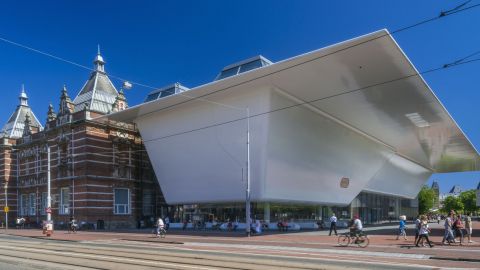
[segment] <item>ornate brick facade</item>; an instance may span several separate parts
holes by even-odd
[[[13,136],[7,133],[8,124],[4,126],[3,137],[0,142],[0,178],[8,187],[9,223],[13,224],[16,217],[25,217],[30,223],[37,224],[46,219],[47,191],[47,146],[51,152],[50,162],[51,170],[52,218],[59,228],[66,224],[72,215],[81,223],[91,227],[102,226],[108,229],[137,227],[141,220],[149,221],[153,217],[167,213],[163,198],[138,131],[133,125],[105,120],[94,119],[112,111],[124,110],[128,105],[122,91],[117,92],[104,70],[103,58],[98,54],[95,60],[95,69],[75,100],[70,100],[66,87],[61,90],[59,111],[55,114],[53,106],[49,106],[45,128],[32,124],[33,112],[29,111],[23,123],[12,124],[18,129],[23,129],[22,136]],[[0,187],[0,205],[5,205],[5,186]],[[3,223],[6,217],[3,213],[0,219]]]

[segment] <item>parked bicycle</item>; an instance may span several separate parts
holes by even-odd
[[[369,239],[367,235],[362,231],[356,235],[354,232],[347,232],[343,234],[341,234],[338,238],[338,244],[339,246],[343,246],[345,247],[351,244],[355,244],[360,247],[364,248],[368,246],[369,244]]]

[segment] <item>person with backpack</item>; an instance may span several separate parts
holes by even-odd
[[[425,239],[431,249],[433,246],[429,239],[428,235],[430,231],[428,224],[427,218],[426,216],[422,216],[421,219],[420,227],[419,236],[416,242],[416,247],[419,247],[419,242],[423,239]]]
[[[445,218],[445,222],[444,225],[445,231],[444,236],[442,240],[442,245],[446,244],[445,243],[445,241],[447,241],[449,245],[453,242],[454,243],[455,241],[452,230],[454,214],[453,209],[450,213],[450,215]]]
[[[463,245],[463,229],[464,227],[461,219],[461,215],[459,214],[458,213],[457,217],[454,222],[453,225],[452,229],[454,230],[454,238],[459,237],[460,239],[460,245]]]

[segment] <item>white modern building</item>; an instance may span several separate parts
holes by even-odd
[[[475,171],[480,157],[477,151],[386,29],[274,63],[260,56],[225,67],[215,81],[151,101],[108,116],[112,120],[133,122],[138,126],[167,203],[174,205],[228,204],[245,202],[246,162],[247,107],[250,117],[251,201],[263,205],[264,215],[269,214],[271,204],[317,206],[351,206],[350,211],[366,215],[394,216],[400,213],[381,209],[383,202],[377,202],[379,210],[371,209],[364,211],[371,203],[358,197],[361,192],[378,196],[413,199],[432,173]]]

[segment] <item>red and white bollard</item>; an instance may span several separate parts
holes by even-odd
[[[53,223],[51,222],[46,222],[43,227],[43,234],[49,237],[53,234]]]

